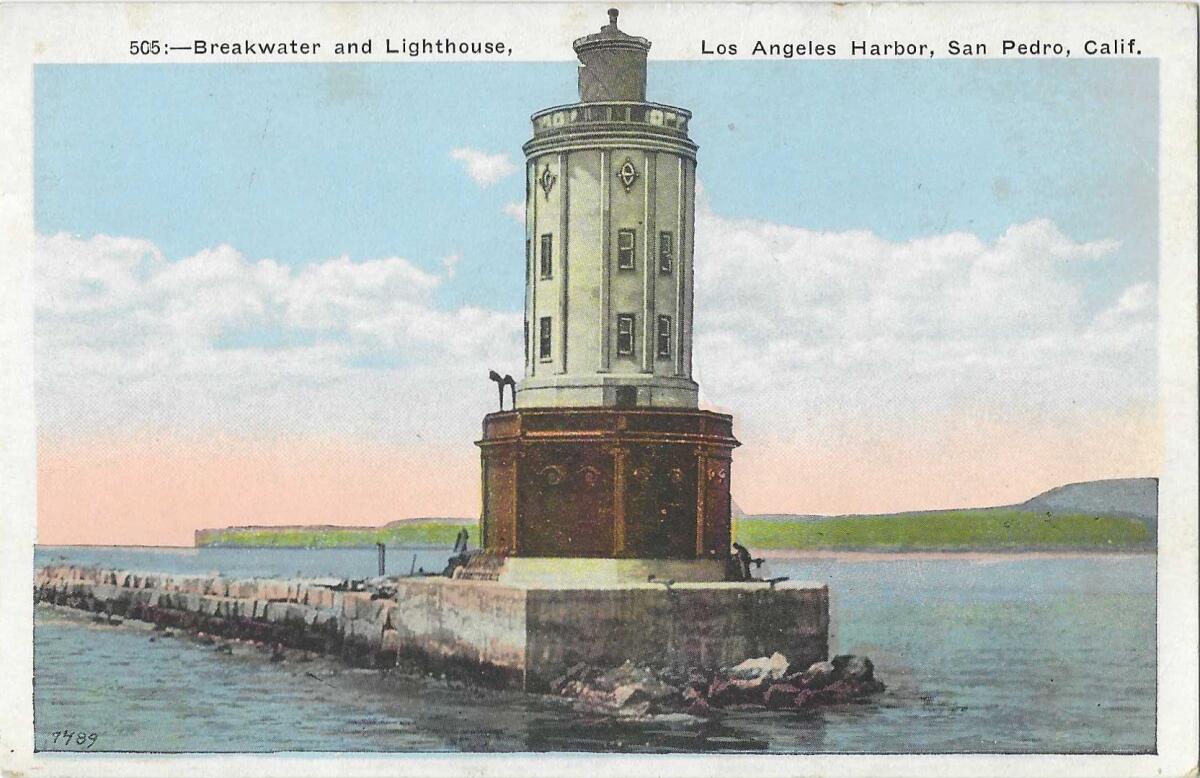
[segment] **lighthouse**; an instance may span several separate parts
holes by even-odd
[[[524,374],[515,391],[515,407],[485,416],[481,441],[483,556],[464,573],[521,582],[541,579],[719,581],[725,577],[730,545],[730,494],[732,451],[736,447],[731,416],[699,409],[692,367],[696,145],[690,138],[688,110],[646,100],[648,40],[620,31],[614,8],[606,25],[572,44],[578,59],[578,102],[544,109],[532,115],[532,138],[525,144],[526,210],[524,254]]]
[[[523,145],[526,163],[524,262],[510,265],[525,281],[523,372],[519,381],[493,370],[502,410],[484,415],[481,439],[481,553],[457,554],[447,576],[394,578],[399,612],[396,645],[434,658],[473,663],[540,691],[579,662],[609,668],[628,661],[678,670],[720,667],[778,652],[802,667],[829,656],[829,589],[824,584],[780,579],[749,580],[730,562],[733,417],[698,408],[698,388],[692,376],[694,200],[697,147],[689,136],[689,111],[646,100],[648,40],[620,31],[615,9],[598,32],[577,39],[579,101],[533,113],[531,138]],[[514,385],[512,408],[504,408],[505,388]]]

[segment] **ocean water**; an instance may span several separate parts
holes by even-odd
[[[626,721],[577,713],[561,698],[469,687],[442,679],[346,668],[332,661],[272,664],[256,656],[229,656],[188,640],[157,638],[144,629],[96,625],[86,618],[39,606],[35,618],[35,746],[48,752],[65,748],[56,731],[96,734],[73,751],[687,751],[838,752],[1143,753],[1155,748],[1155,557],[1144,554],[1055,557],[1023,556],[771,559],[771,574],[828,582],[833,598],[833,650],[870,656],[889,689],[875,701],[800,713],[728,711],[707,720]],[[120,549],[41,547],[36,562],[72,561],[167,572],[365,577],[375,574],[375,550]],[[446,549],[389,549],[389,573],[407,573],[410,567],[440,568]]]

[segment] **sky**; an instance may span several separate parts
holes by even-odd
[[[519,374],[523,253],[521,150],[534,110],[574,100],[575,69],[568,63],[314,65],[38,66],[35,76],[35,170],[40,542],[189,544],[194,528],[252,523],[378,523],[408,516],[477,516],[479,422],[496,400],[488,368]],[[1157,230],[1157,70],[1155,60],[1071,60],[650,62],[649,99],[689,108],[699,153],[696,258],[695,370],[702,406],[735,414],[734,497],[747,512],[845,513],[996,504],[1018,501],[1068,480],[1157,474],[1161,462],[1156,367]]]

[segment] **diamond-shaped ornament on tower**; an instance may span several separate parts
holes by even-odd
[[[546,165],[540,177],[539,182],[548,200],[550,192],[553,187],[556,180],[556,176],[552,174],[548,165]]]
[[[638,172],[631,160],[627,157],[617,172],[617,176],[625,188],[626,192],[629,192],[638,177]]]

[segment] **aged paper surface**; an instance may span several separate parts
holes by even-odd
[[[232,774],[1186,775],[1197,765],[1196,6],[1182,4],[582,4],[578,3],[17,3],[0,6],[0,470],[4,691],[0,766],[16,775]]]

